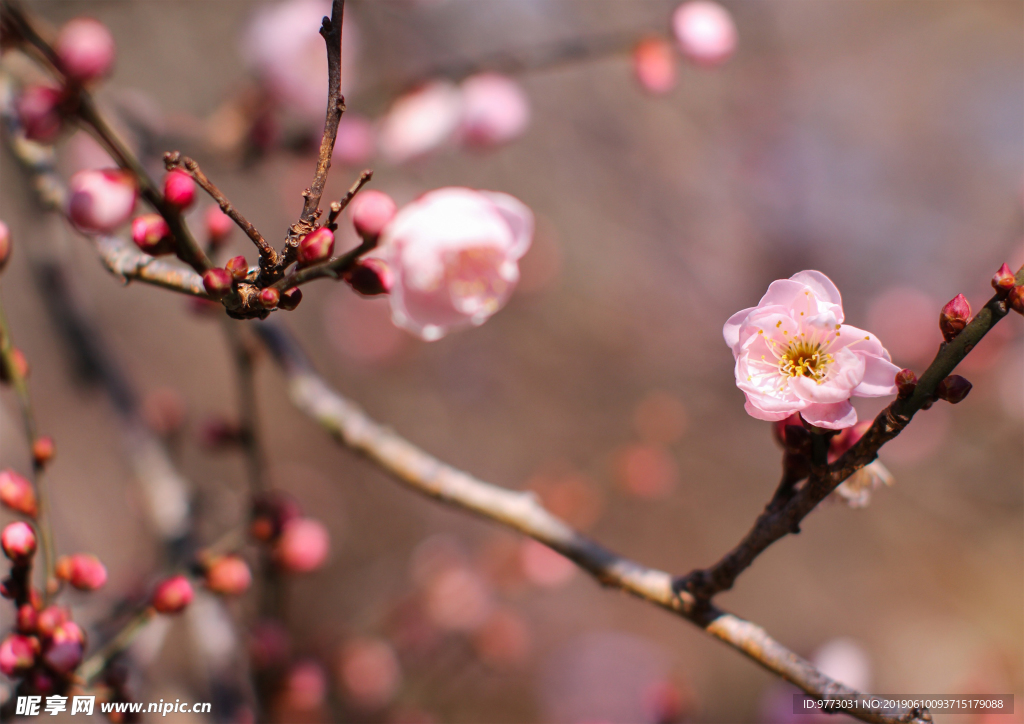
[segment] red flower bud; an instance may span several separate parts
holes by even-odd
[[[390,268],[382,259],[368,258],[358,262],[343,276],[356,292],[365,296],[371,296],[389,293],[392,287],[394,278]]]
[[[26,88],[16,102],[16,110],[27,139],[45,143],[56,138],[62,127],[63,120],[60,106],[63,96],[59,89],[46,86],[37,85]]]
[[[278,303],[278,308],[288,311],[294,310],[299,304],[302,298],[302,293],[300,289],[296,288],[288,289],[282,294]]]
[[[7,469],[0,472],[0,503],[9,508],[24,515],[34,518],[37,514],[38,508],[36,497],[31,482],[12,470]]]
[[[290,572],[303,573],[312,571],[320,567],[326,559],[329,551],[329,533],[322,523],[312,518],[299,518],[285,524],[273,550],[274,560],[280,567]]]
[[[62,556],[56,561],[55,574],[59,579],[66,581],[76,589],[87,591],[96,590],[104,585],[107,579],[107,572],[105,567],[97,557],[91,554],[76,554],[69,556]]]
[[[18,634],[10,634],[0,645],[0,671],[8,677],[13,678],[22,676],[34,666],[39,647],[38,641],[34,638]]]
[[[992,278],[991,283],[994,289],[1001,295],[1007,294],[1015,287],[1015,277],[1007,263],[1003,263],[1002,265]]]
[[[249,270],[248,264],[244,256],[240,255],[231,258],[225,263],[225,268],[236,281],[244,281],[248,274]]]
[[[215,248],[220,246],[226,241],[235,225],[232,219],[217,206],[212,206],[207,211],[204,218],[208,243]]]
[[[322,227],[304,237],[300,242],[297,251],[296,261],[300,267],[308,266],[329,259],[333,252],[335,239],[332,231],[326,227]]]
[[[224,595],[239,595],[245,592],[251,586],[252,576],[248,564],[240,557],[236,555],[227,555],[215,559],[206,566],[205,584],[210,591]]]
[[[24,604],[18,608],[16,628],[20,633],[29,634],[35,632],[38,613],[36,609],[30,604]]]
[[[203,279],[204,287],[211,296],[215,298],[221,298],[227,295],[233,287],[233,279],[231,274],[227,269],[217,267],[207,270],[203,275]]]
[[[11,242],[9,230],[7,226],[4,222],[0,221],[0,273],[4,269],[11,255]]]
[[[17,564],[24,564],[30,561],[36,550],[36,536],[29,524],[19,521],[7,525],[0,534],[0,543],[5,554],[10,560]]]
[[[1012,309],[1020,314],[1024,315],[1024,285],[1020,285],[1014,287],[1009,294],[1008,301]]]
[[[56,629],[66,622],[69,618],[69,614],[67,610],[58,606],[50,606],[40,611],[37,617],[36,628],[39,635],[45,638],[50,637]]]
[[[175,249],[174,240],[169,226],[162,216],[156,213],[150,213],[136,217],[132,223],[132,239],[142,252],[155,256],[173,253]]]
[[[42,468],[52,460],[55,455],[55,445],[51,436],[40,436],[33,441],[32,446],[32,452],[34,461],[37,467]]]
[[[84,635],[78,625],[72,621],[66,621],[55,629],[50,639],[43,648],[43,660],[50,669],[59,674],[66,675],[75,670],[81,662],[83,657],[85,640]]]
[[[961,375],[950,375],[940,382],[936,390],[938,397],[951,403],[956,404],[962,401],[968,395],[973,385]]]
[[[22,351],[17,348],[13,348],[10,352],[9,357],[10,367],[14,369],[9,369],[7,364],[0,360],[0,382],[6,383],[11,382],[16,378],[25,379],[29,376],[30,369],[29,365]]]
[[[76,18],[65,24],[59,33],[54,45],[54,50],[60,62],[60,66],[69,79],[79,82],[87,82],[105,76],[113,66],[115,51],[114,39],[109,30],[99,21],[88,18]]]
[[[940,329],[946,342],[953,340],[962,331],[969,321],[971,316],[971,307],[963,294],[959,294],[945,305],[941,310],[939,322]]]
[[[280,301],[281,296],[279,291],[274,288],[264,288],[259,293],[259,302],[264,308],[271,309],[276,308]]]
[[[895,381],[898,391],[898,398],[907,398],[914,394],[918,380],[916,375],[911,369],[902,369],[895,375]]]
[[[182,575],[176,575],[161,582],[154,591],[151,602],[153,607],[160,613],[171,614],[180,612],[186,608],[192,600],[194,593],[191,585],[186,577]]]
[[[183,171],[176,169],[167,173],[164,179],[164,196],[168,204],[182,211],[190,207],[195,198],[195,183],[190,175]]]
[[[365,239],[378,237],[384,228],[397,213],[397,205],[391,197],[383,192],[371,189],[362,192],[353,199],[351,207],[352,222],[358,234]]]
[[[251,514],[250,525],[250,535],[255,539],[266,542],[278,537],[286,524],[301,517],[302,511],[298,502],[291,496],[286,493],[278,491],[271,491],[257,497],[254,501]]]

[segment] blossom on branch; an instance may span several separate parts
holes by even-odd
[[[534,227],[533,214],[523,203],[506,194],[450,187],[430,192],[402,208],[382,232],[380,253],[394,275],[390,296],[393,323],[428,341],[438,340],[452,329],[482,324],[506,303],[519,279],[518,261],[530,248]]]
[[[76,228],[85,233],[110,233],[129,220],[135,205],[138,191],[134,176],[129,172],[116,169],[81,170],[72,176],[68,185],[69,196],[67,214]]]
[[[802,271],[787,279],[773,282],[757,306],[735,313],[725,324],[723,334],[736,359],[735,372],[737,385],[746,396],[745,408],[750,415],[761,420],[779,421],[798,411],[809,424],[830,429],[841,429],[857,424],[857,415],[849,400],[850,396],[877,397],[896,393],[895,375],[901,370],[891,362],[889,354],[876,337],[865,331],[843,323],[844,315],[840,293],[828,277],[817,271]]]

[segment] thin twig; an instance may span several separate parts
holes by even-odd
[[[77,674],[85,684],[89,684],[94,679],[103,672],[112,659],[127,649],[144,628],[156,615],[155,609],[148,605],[133,616],[117,634],[79,667]]]
[[[225,336],[229,346],[235,370],[241,442],[246,462],[247,475],[251,494],[256,495],[266,491],[265,474],[266,462],[261,441],[254,371],[254,357],[239,322],[235,320],[225,319],[223,325]]]
[[[265,321],[255,326],[288,378],[292,401],[343,445],[365,456],[411,489],[441,502],[469,511],[529,536],[568,557],[604,585],[619,588],[685,618],[815,698],[862,699],[866,696],[825,676],[810,663],[791,652],[756,625],[711,606],[700,607],[691,594],[674,590],[671,575],[633,562],[599,545],[549,513],[532,493],[509,490],[483,482],[436,459],[367,416],[359,407],[332,389],[318,376],[297,344],[280,325]],[[926,710],[855,708],[846,712],[865,721],[886,723],[931,721]]]
[[[376,239],[364,239],[360,245],[341,255],[322,263],[300,269],[295,269],[270,286],[283,292],[320,278],[340,279],[343,273],[351,269],[362,256],[376,248]]]

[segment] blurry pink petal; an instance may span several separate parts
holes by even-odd
[[[649,92],[655,94],[663,94],[668,92],[675,86],[677,74],[676,65],[677,60],[675,50],[668,41],[660,37],[652,37],[642,40],[634,49],[632,57],[634,74],[642,87]]]
[[[524,573],[527,579],[536,585],[547,587],[556,587],[564,584],[572,578],[577,570],[574,563],[566,557],[546,546],[532,539],[525,539],[522,543],[520,550],[520,562]]]
[[[499,74],[486,72],[471,76],[462,82],[462,113],[460,128],[464,140],[471,145],[490,146],[510,142],[524,133],[530,121],[530,108],[527,96],[517,82]]]
[[[338,668],[338,678],[346,693],[356,708],[363,710],[374,710],[382,708],[390,703],[396,694],[401,683],[401,670],[394,649],[384,640],[364,638],[349,642],[343,648]]]
[[[108,28],[102,23],[96,20],[82,17],[71,20],[61,28],[54,45],[54,50],[60,61],[60,65],[68,77],[79,82],[85,82],[99,78],[107,74],[113,66],[115,55],[114,39]]]
[[[373,125],[364,117],[347,111],[339,123],[333,155],[333,159],[345,165],[358,166],[367,163],[373,156],[377,142]]]
[[[68,215],[73,224],[80,230],[87,233],[109,233],[129,220],[136,201],[137,188],[133,177],[130,173],[115,169],[81,171],[73,175],[68,184]]]
[[[730,14],[725,8],[717,3],[706,0],[694,0],[680,5],[673,14],[672,23],[674,33],[680,49],[685,56],[696,63],[707,66],[713,66],[723,63],[733,54],[737,43],[736,29]]]
[[[462,107],[461,92],[449,81],[433,81],[397,99],[390,108],[381,125],[378,140],[380,151],[391,163],[399,164],[423,155],[433,150],[450,138],[458,126]]]

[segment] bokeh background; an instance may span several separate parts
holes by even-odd
[[[1024,172],[1024,12],[1019,2],[765,0],[727,3],[740,37],[734,58],[714,70],[679,61],[676,88],[654,97],[636,84],[627,51],[517,73],[532,111],[523,137],[494,150],[448,146],[406,164],[373,157],[374,186],[405,202],[434,187],[463,185],[512,193],[536,211],[539,231],[512,302],[486,324],[427,345],[392,327],[384,300],[361,300],[344,284],[317,283],[287,320],[329,382],[419,446],[487,481],[540,492],[552,507],[607,546],[646,564],[680,574],[711,563],[740,539],[774,490],[781,460],[768,425],[745,415],[720,327],[730,314],[755,303],[771,281],[810,267],[827,273],[843,292],[848,321],[875,331],[899,364],[923,370],[937,346],[939,306],[962,291],[976,309],[992,294],[987,280],[1001,263],[1024,264],[1021,215]],[[599,585],[540,546],[414,495],[342,448],[289,405],[282,377],[267,358],[257,372],[271,480],[328,525],[333,539],[328,566],[287,584],[296,692],[279,714],[286,721],[490,722],[787,722],[792,689],[684,621]],[[826,504],[757,561],[720,603],[851,683],[891,695],[1024,693],[1024,498],[1024,333],[1014,314],[995,329],[962,366],[975,389],[956,409],[943,402],[925,412],[880,457],[896,479],[862,510]],[[122,453],[121,429],[103,393],[79,382],[29,274],[26,248],[48,237],[75,271],[74,287],[133,382],[152,403],[180,398],[186,421],[171,443],[209,539],[245,518],[245,480],[241,454],[206,450],[198,440],[206,418],[233,414],[235,386],[220,324],[170,293],[137,285],[124,288],[102,270],[86,243],[38,217],[14,161],[5,153],[0,166],[0,216],[11,226],[17,253],[1,280],[4,305],[16,339],[30,359],[38,419],[59,446],[51,477],[58,546],[96,552],[111,570],[105,590],[74,601],[86,621],[149,580],[161,551]],[[233,148],[224,103],[255,83],[246,33],[260,2],[38,1],[29,8],[54,26],[83,13],[107,22],[118,42],[118,67],[98,97],[158,172],[158,154],[175,147],[192,156],[269,239],[284,236],[312,174],[314,129],[295,106],[279,108],[257,151]],[[379,119],[399,90],[441,69],[506,55],[523,59],[563,41],[666,34],[674,3],[648,0],[348,0],[345,92],[350,111]],[[213,629],[184,616],[138,644],[137,699],[208,699],[219,668],[244,671],[244,623],[254,606],[244,599]],[[12,398],[3,397],[0,465],[25,466]],[[97,158],[88,142],[75,136],[61,146],[67,171]],[[335,162],[325,200],[339,197],[362,167]],[[196,639],[225,640],[216,663]],[[857,409],[867,418],[885,403],[869,400]],[[255,255],[240,234],[231,252]],[[329,697],[302,696],[324,684]]]

